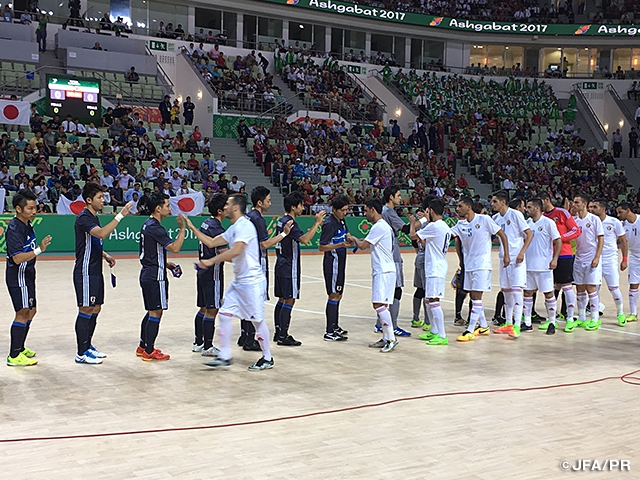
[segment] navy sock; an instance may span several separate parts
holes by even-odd
[[[89,338],[91,315],[85,314],[79,312],[77,316],[75,324],[75,328],[77,344],[77,351],[78,355],[83,355],[85,351],[89,349]]]
[[[90,348],[92,345],[92,340],[97,324],[97,320],[98,314],[96,313],[97,314],[92,314],[90,321],[90,325],[88,342]]]
[[[30,327],[32,320],[28,320],[26,324],[25,329],[24,336],[22,342],[22,347],[21,351],[24,350],[25,346],[26,339],[28,335],[30,328]]]
[[[289,332],[288,332],[291,320],[291,316],[293,307],[292,305],[283,304],[280,313],[280,324],[279,339],[284,339],[289,336]]]
[[[154,350],[155,341],[159,332],[159,326],[161,319],[156,317],[149,316],[147,322],[145,336],[145,344],[146,342],[145,350],[147,354],[151,354]]]
[[[338,327],[338,317],[339,301],[332,300],[328,299],[326,306],[326,333],[333,333]]]
[[[195,330],[194,345],[203,345],[204,341],[203,334],[203,321],[204,315],[202,312],[198,312],[195,317],[194,323],[195,325]]]
[[[284,304],[278,301],[275,306],[274,313],[274,324],[275,330],[274,334],[276,339],[280,337],[281,321],[281,314],[282,308]]]
[[[202,326],[204,350],[208,349],[212,347],[215,327],[215,317],[202,317]]]
[[[23,350],[24,339],[26,332],[27,325],[16,321],[14,321],[11,326],[10,332],[11,338],[10,357],[13,358],[17,357]]]
[[[149,316],[148,312],[143,318],[141,322],[141,326],[140,341],[139,345],[142,349],[146,347],[146,329],[149,317]]]

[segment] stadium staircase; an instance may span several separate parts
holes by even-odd
[[[287,100],[293,107],[292,111],[301,113],[308,110],[303,101],[299,96],[291,96],[289,86],[286,82],[283,81],[279,75],[274,75],[273,80],[273,85],[278,87],[282,91],[284,96],[289,98]]]
[[[228,164],[227,170],[230,172],[227,179],[231,180],[230,175],[237,175],[239,180],[245,182],[245,189],[249,196],[253,188],[260,185],[265,186],[271,190],[272,204],[269,214],[279,215],[284,213],[283,197],[278,188],[271,185],[271,179],[264,175],[258,166],[254,164],[252,151],[246,149],[240,145],[237,139],[231,138],[215,138],[212,142],[212,152],[217,160],[222,155],[226,155],[226,160]],[[248,145],[253,144],[249,140]]]
[[[599,119],[597,117],[589,107],[589,109],[581,108],[580,101],[578,102],[578,111],[574,123],[575,128],[581,130],[581,137],[586,141],[585,146],[588,148],[602,148],[602,142],[598,140],[598,130],[601,130]],[[560,106],[564,111],[568,106],[568,99],[559,99]]]

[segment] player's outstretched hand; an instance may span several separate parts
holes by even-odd
[[[133,206],[133,202],[131,201],[127,203],[126,203],[124,207],[122,208],[120,212],[123,216],[127,216]]]
[[[48,247],[52,240],[52,238],[51,236],[47,236],[45,237],[44,237],[40,245],[40,248],[42,252],[46,251],[47,247]]]
[[[193,231],[197,229],[195,227],[193,224],[189,218],[190,217],[184,217],[184,221],[185,221],[188,228]]]
[[[186,217],[184,215],[180,214],[179,216],[178,214],[177,220],[176,218],[179,227],[181,230],[185,229],[185,221]]]
[[[292,228],[293,224],[293,220],[290,220],[284,225],[283,230],[286,235],[288,235],[290,232]]]
[[[315,215],[316,223],[321,223],[324,219],[326,215],[326,211],[325,210],[321,210]]]

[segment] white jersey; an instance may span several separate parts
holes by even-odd
[[[491,238],[501,229],[488,215],[475,214],[474,218],[469,222],[465,219],[460,220],[451,230],[451,234],[458,237],[462,247],[465,271],[470,272],[478,270],[492,270],[491,253]]]
[[[248,217],[242,216],[225,231],[222,235],[232,249],[235,242],[243,242],[245,246],[241,254],[232,259],[235,282],[239,284],[251,284],[264,281],[264,275],[260,260],[260,251],[258,243],[257,232],[255,227]]]
[[[635,222],[633,223],[626,221],[622,224],[624,229],[628,244],[629,256],[636,264],[640,264],[640,215],[638,215]]]
[[[602,262],[612,262],[617,264],[618,260],[618,250],[617,241],[618,237],[625,235],[625,231],[620,221],[617,218],[606,215],[602,223],[604,234],[604,245],[602,253]]]
[[[527,222],[533,234],[533,238],[525,254],[526,260],[526,270],[529,272],[549,271],[549,264],[553,258],[554,250],[554,240],[561,238],[558,230],[554,221],[542,215],[536,223],[530,217]]]
[[[573,217],[581,233],[575,240],[576,244],[575,259],[575,263],[580,264],[591,263],[595,256],[599,236],[603,236],[604,232],[601,220],[593,214],[587,213],[583,219],[578,216]]]
[[[425,259],[425,278],[436,277],[445,278],[447,274],[448,264],[446,257],[451,237],[450,227],[441,219],[434,222],[429,223],[416,232],[417,236],[426,242],[424,249]]]
[[[492,217],[495,223],[499,225],[507,237],[509,248],[509,253],[511,257],[515,258],[524,246],[525,235],[525,231],[530,228],[525,219],[522,213],[512,208],[508,208],[504,216],[499,213],[496,214]],[[499,257],[503,259],[504,255],[502,244],[500,244],[500,252]]]
[[[393,230],[384,219],[380,219],[373,225],[365,239],[371,246],[371,257],[372,275],[375,276],[382,273],[391,272],[396,272],[396,265],[393,256],[393,239],[395,235]]]

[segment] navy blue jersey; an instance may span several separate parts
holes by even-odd
[[[35,282],[35,258],[17,265],[12,259],[16,254],[30,252],[37,248],[36,238],[34,230],[30,222],[24,223],[15,216],[8,224],[5,235],[7,257],[6,268],[6,282],[8,287],[23,287],[26,281]]]
[[[267,230],[267,225],[265,220],[261,213],[257,209],[253,209],[247,214],[247,218],[248,217],[255,227],[257,232],[260,251],[260,255],[261,265],[266,276],[268,276],[268,251],[262,247],[261,242],[268,240],[269,236]]]
[[[299,240],[303,233],[293,218],[289,215],[285,215],[278,220],[276,230],[279,235],[283,230],[285,225],[291,220],[293,220],[293,224],[289,233],[284,239],[280,241],[276,247],[277,258],[275,272],[277,276],[288,278],[297,278],[300,274],[299,268],[300,262],[300,249]]]
[[[346,224],[344,220],[338,220],[332,213],[326,217],[322,227],[320,239],[320,244],[323,245],[338,244],[346,241],[347,234],[348,232]],[[341,261],[346,259],[346,248],[338,248],[331,251],[324,252],[324,256],[334,258],[336,255]]]
[[[140,261],[142,268],[140,275],[140,282],[166,281],[166,248],[172,241],[164,228],[157,219],[152,217],[145,221],[141,229],[140,244]]]
[[[100,226],[99,219],[86,208],[76,217],[75,226],[74,224],[76,244],[75,249],[76,257],[74,269],[74,275],[93,276],[102,275],[102,266],[103,244],[103,240],[90,234],[91,230]]]
[[[200,231],[207,236],[214,238],[225,232],[219,220],[213,217],[210,217],[201,224]],[[223,269],[223,263],[216,264],[204,270],[198,272],[198,276],[201,278],[205,278],[214,280],[218,280],[220,270]],[[219,247],[209,248],[201,242],[199,242],[199,260],[209,259],[217,255],[220,249],[226,247]]]

